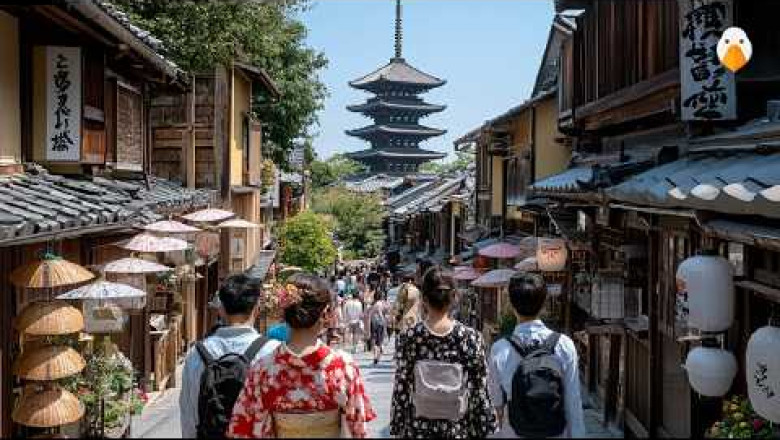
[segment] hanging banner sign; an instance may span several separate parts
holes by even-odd
[[[80,162],[81,144],[82,81],[81,74],[81,51],[79,47],[46,46],[46,115],[47,127],[45,149],[45,160],[59,162]]]
[[[681,110],[682,120],[730,120],[736,118],[736,91],[735,76],[720,63],[717,52],[717,45],[723,31],[731,26],[733,18],[733,7],[732,0],[679,0],[680,8],[680,40]]]

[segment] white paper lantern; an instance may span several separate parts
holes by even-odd
[[[553,272],[565,270],[568,252],[564,239],[544,238],[539,238],[537,242],[537,262],[539,270],[546,272]]]
[[[748,343],[746,353],[746,378],[750,402],[757,414],[775,423],[780,423],[780,327],[767,326],[759,329],[752,335]]]
[[[705,347],[697,347],[688,354],[684,367],[688,374],[688,378],[691,386],[696,392],[704,396],[713,397],[723,396],[727,393],[738,370],[736,359],[732,353],[722,349]]]
[[[690,258],[682,262],[678,268],[677,275],[678,289],[688,291],[689,325],[705,332],[720,332],[728,330],[734,319],[735,296],[733,278],[733,267],[728,260],[719,256],[699,255]]]

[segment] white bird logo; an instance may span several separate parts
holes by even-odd
[[[751,58],[753,50],[752,45],[745,31],[737,27],[730,27],[724,31],[722,36],[717,45],[717,54],[721,64],[732,72],[736,72],[745,66]]]

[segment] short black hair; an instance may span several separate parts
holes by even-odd
[[[517,273],[511,277],[509,284],[509,295],[511,303],[518,315],[526,317],[537,317],[541,312],[547,298],[547,291],[544,280],[540,275],[529,273]]]
[[[422,288],[421,288],[423,300],[431,307],[439,311],[447,309],[452,303],[454,295],[453,287],[444,276],[442,270],[436,266],[431,266],[422,275]]]
[[[225,313],[229,315],[249,315],[257,304],[262,291],[262,284],[260,280],[243,274],[237,274],[227,277],[218,291],[218,296]]]

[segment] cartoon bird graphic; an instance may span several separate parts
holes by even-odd
[[[751,58],[753,50],[752,45],[745,31],[740,28],[734,27],[730,27],[724,31],[717,45],[717,54],[721,64],[731,71],[735,73],[746,65]]]

